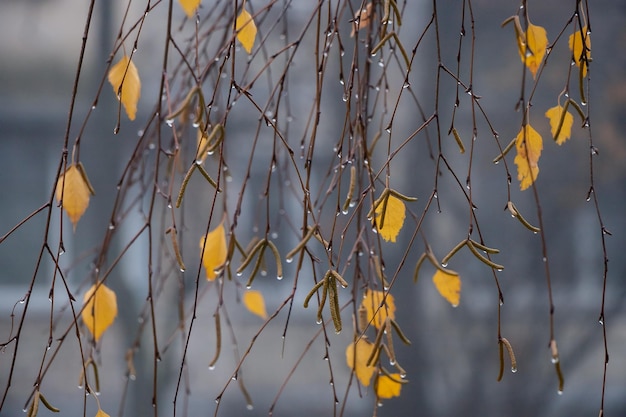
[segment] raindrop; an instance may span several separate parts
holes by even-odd
[[[252,287],[251,283],[250,285],[249,283],[247,286],[246,284],[246,289],[251,289]]]
[[[92,105],[91,109],[94,110],[95,110],[97,106],[95,105],[96,104]]]
[[[441,263],[441,266],[444,268],[446,268],[448,265],[447,261],[446,263]]]
[[[108,227],[109,230],[113,230],[115,229],[115,225],[114,223],[110,223]]]
[[[254,408],[253,404],[247,404],[246,407],[247,410],[253,410]]]
[[[280,281],[281,279],[282,281],[283,277],[282,275],[278,275],[277,274],[276,279]]]
[[[144,132],[141,128],[140,130],[137,131],[137,134],[139,137],[143,136]]]
[[[562,395],[563,394],[563,390],[559,389],[558,391],[558,395]]]
[[[172,119],[166,119],[165,122],[169,127],[172,127],[174,122],[174,120]]]
[[[391,359],[389,361],[390,366],[395,366],[396,362],[395,360]]]
[[[516,366],[512,366],[511,368],[511,372],[514,373],[516,373],[518,369],[517,368]]]
[[[237,375],[235,375],[231,377],[232,382],[233,381],[237,381]]]
[[[559,358],[558,356],[554,357],[554,355],[551,359],[551,361],[554,365],[555,364],[559,363]]]
[[[342,97],[342,100],[345,102],[347,102],[349,97],[347,93],[344,93]]]
[[[285,259],[286,263],[291,263],[293,262],[293,258],[287,258]]]
[[[457,308],[459,304],[452,304],[453,309],[454,308]]]
[[[410,87],[410,83],[408,82],[406,82],[404,83],[402,88],[405,89],[406,89]]]
[[[215,369],[215,365],[211,365],[209,366],[208,367],[209,370],[214,370]]]
[[[278,233],[276,232],[272,232],[271,234],[271,238],[273,239],[277,239],[278,237]]]
[[[241,271],[237,271],[236,273],[236,277],[237,276],[239,277],[243,275],[243,272]]]
[[[134,374],[130,374],[129,377],[130,380],[135,381],[136,379],[136,375]]]
[[[347,210],[342,210],[342,214],[345,215],[347,215],[349,212],[349,210],[345,209]]]
[[[380,67],[384,67],[384,63],[383,59],[380,59],[378,62],[378,66]]]
[[[261,276],[265,276],[267,275],[267,271],[265,270],[261,270],[260,272]]]
[[[316,324],[321,325],[322,324],[322,320],[321,319],[317,319],[316,322]]]

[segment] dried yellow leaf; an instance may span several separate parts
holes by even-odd
[[[189,18],[192,18],[195,13],[201,2],[201,0],[179,0],[179,2],[184,11]]]
[[[372,323],[377,329],[385,326],[387,317],[393,320],[395,319],[395,310],[396,310],[394,298],[390,293],[385,293],[381,291],[366,289],[361,305],[366,310],[368,323]]]
[[[117,309],[116,294],[110,289],[103,284],[97,284],[92,285],[85,294],[84,299],[84,307],[81,314],[83,322],[92,335],[97,342],[101,336],[114,321],[117,314]]]
[[[546,30],[542,27],[529,23],[525,33],[518,33],[517,37],[518,49],[522,62],[527,66],[534,77],[535,77],[538,69],[545,55],[548,42]]]
[[[575,63],[581,69],[583,77],[586,77],[588,62],[591,58],[591,44],[590,33],[588,33],[587,26],[584,26],[581,31],[577,30],[569,37],[569,49],[572,51]],[[583,37],[581,33],[585,34],[585,43],[586,47],[583,52]]]
[[[75,228],[77,223],[87,209],[90,200],[91,190],[89,183],[84,173],[76,164],[71,164],[63,175],[59,177],[56,187],[56,199],[61,202],[63,208],[67,213]]]
[[[200,246],[201,254],[203,249],[202,260],[206,275],[207,280],[211,281],[215,279],[217,275],[216,272],[225,263],[227,256],[227,246],[225,232],[223,225],[221,222],[214,230],[209,232],[206,237],[206,246],[204,236],[200,240]]]
[[[401,378],[401,374],[395,373],[389,376],[383,374],[378,376],[376,383],[376,394],[379,399],[388,399],[400,396],[401,386],[402,388],[402,383],[398,382]]]
[[[367,363],[373,352],[376,347],[365,338],[361,338],[356,342],[349,344],[346,350],[346,361],[349,368],[353,370],[360,383],[364,386],[369,386],[372,377],[377,368],[372,365],[368,366]]]
[[[529,123],[521,129],[516,138],[516,146],[517,154],[514,160],[518,170],[518,178],[521,190],[524,190],[531,186],[536,179],[539,172],[538,161],[540,157],[542,149],[542,139],[538,132],[531,127]]]
[[[243,295],[243,302],[247,309],[252,313],[264,319],[268,317],[266,310],[264,298],[260,291],[252,290],[247,290]]]
[[[95,417],[111,417],[101,409],[99,409]]]
[[[388,195],[386,204],[382,202],[376,207],[375,216],[376,227],[382,238],[387,241],[396,242],[396,238],[403,225],[405,218],[405,213],[406,209],[404,203],[398,198],[392,195]],[[383,211],[384,209],[384,220],[382,217]],[[382,227],[379,226],[382,221]]]
[[[257,29],[253,19],[249,12],[244,8],[243,8],[236,20],[235,27],[237,34],[237,38],[240,42],[248,54],[250,54],[252,50],[257,32]]]
[[[461,286],[461,280],[458,274],[447,273],[437,269],[433,277],[433,282],[440,295],[449,302],[454,307],[458,306],[460,302]]]
[[[371,2],[366,5],[366,8],[360,10],[355,13],[355,17],[354,19],[352,31],[350,36],[353,37],[355,33],[371,24],[373,16],[373,6]]]
[[[557,144],[560,145],[571,137],[571,131],[574,119],[572,114],[568,111],[565,111],[565,115],[563,116],[564,108],[559,105],[551,108],[546,111],[545,115],[549,120],[552,135]],[[563,117],[563,121],[561,125],[561,119]]]
[[[138,101],[140,97],[141,83],[137,68],[127,55],[124,55],[117,64],[111,68],[108,75],[108,79],[113,88],[113,91],[124,106],[127,115],[130,120],[134,120],[136,115]]]

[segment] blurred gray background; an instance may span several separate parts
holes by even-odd
[[[549,138],[546,119],[536,122],[544,138],[539,185],[551,264],[556,311],[555,322],[566,389],[560,396],[548,348],[548,305],[539,240],[500,210],[506,201],[502,167],[488,162],[498,153],[495,145],[474,158],[474,197],[487,209],[480,225],[488,243],[506,253],[506,270],[499,275],[505,298],[502,314],[504,334],[516,350],[519,371],[497,382],[496,296],[491,275],[467,253],[458,254],[451,267],[462,272],[464,285],[461,305],[454,310],[436,294],[426,271],[416,287],[409,283],[412,266],[404,271],[396,293],[397,320],[413,343],[409,348],[396,342],[398,356],[410,379],[399,398],[385,401],[377,415],[456,416],[597,416],[600,403],[603,359],[602,329],[598,322],[602,284],[602,254],[595,210],[585,199],[589,184],[589,146],[586,132],[575,125],[571,140],[558,149]],[[63,0],[0,0],[0,161],[3,202],[0,206],[0,235],[47,201],[52,190],[66,123],[73,80],[88,3]],[[626,200],[626,156],[624,107],[626,100],[626,2],[601,0],[592,3],[591,122],[599,154],[594,160],[596,186],[605,223],[613,235],[608,237],[609,275],[606,314],[610,359],[604,415],[626,416],[626,312],[624,308],[624,204]],[[108,225],[115,187],[144,120],[156,100],[166,7],[159,7],[150,14],[135,58],[144,83],[137,122],[125,124],[120,135],[113,135],[116,105],[108,84],[87,127],[81,157],[97,193],[74,235],[69,226],[65,234],[66,264],[83,263],[68,276],[76,291],[89,275],[90,249],[100,242]],[[519,93],[521,67],[511,27],[500,28],[500,23],[515,12],[519,2],[472,1],[476,21],[475,90],[505,144],[518,133],[521,116],[513,110]],[[250,411],[234,383],[223,397],[220,415],[266,415],[283,382],[312,337],[313,312],[301,309],[302,289],[292,312],[283,353],[284,310],[259,338],[242,372],[255,405]],[[145,263],[146,243],[139,241],[122,260],[111,286],[117,291],[120,315],[100,346],[101,405],[111,416],[116,415],[126,382],[124,355],[134,339],[146,296]],[[223,331],[222,357],[214,371],[206,367],[214,352],[213,293],[202,298],[188,356],[189,415],[213,415],[216,396],[229,378],[236,360],[227,331]],[[0,416],[19,416],[32,388],[48,338],[52,265],[45,261],[33,293],[11,389]],[[14,306],[17,317],[33,271],[46,219],[40,214],[0,245],[0,343],[10,335]],[[315,339],[278,401],[273,415],[333,416],[334,400],[322,338]],[[98,2],[79,90],[73,136],[91,106],[125,5],[120,2]],[[44,382],[41,392],[67,416],[82,416],[83,403],[77,381],[81,370],[75,338],[69,337]],[[440,257],[466,234],[467,206],[451,194],[447,200],[445,186],[455,186],[444,173],[440,187],[441,214],[431,217],[426,229]],[[151,415],[152,351],[146,334],[135,360],[137,377],[130,383],[124,415]],[[419,213],[432,186],[433,165],[414,163],[425,156],[404,155],[394,160],[394,169],[406,172],[406,178],[395,180],[394,188],[421,198],[414,211]],[[566,78],[555,69],[568,58],[561,40],[533,101],[537,120],[555,102]],[[171,343],[159,368],[159,411],[170,416],[181,356],[180,343]],[[461,2],[438,2],[444,61],[453,69],[458,42]],[[565,24],[575,2],[531,2],[533,22],[547,28],[550,41]],[[342,401],[349,375],[343,352],[351,339],[351,330],[331,336],[330,357],[338,399]],[[435,62],[418,55],[410,86],[428,110],[432,108]],[[431,13],[430,2],[408,2],[402,30],[404,45],[414,45]],[[233,304],[229,309],[241,354],[263,322]],[[283,282],[258,278],[254,285],[264,293],[271,313],[292,290],[288,264]],[[175,290],[157,304],[163,341],[176,332]],[[329,93],[324,104],[328,131],[341,126],[344,106],[338,81],[336,94]],[[359,396],[353,383],[345,416],[370,415],[374,398],[370,389]],[[290,87],[294,109],[308,110],[310,102],[298,103],[298,89],[309,91],[311,80],[296,75]],[[420,123],[413,113],[400,110],[394,133],[412,132]],[[530,192],[519,193],[514,183],[515,202],[529,218],[536,218]],[[240,131],[230,131],[229,141],[243,141],[257,126],[234,112],[232,118],[241,117]],[[0,353],[0,387],[5,388],[13,348],[11,344]],[[311,13],[311,5],[293,4],[289,17],[296,26]],[[471,128],[467,99],[457,122],[468,145]],[[449,82],[441,92],[442,108],[451,109],[455,92]],[[488,129],[481,121],[479,139],[492,142]],[[291,237],[282,242],[281,250],[288,250],[297,242]],[[301,53],[295,65],[307,69],[306,54]],[[393,266],[402,254],[387,248]],[[87,415],[95,414],[95,402],[87,400]],[[132,228],[122,232],[118,244],[133,234]],[[409,239],[409,232],[400,235],[399,247]],[[266,176],[267,164],[261,163],[257,172]],[[252,228],[253,219],[243,217],[240,222]],[[185,282],[193,289],[193,268]],[[176,22],[182,22],[183,14],[176,6]],[[441,119],[443,128],[448,128],[449,114]],[[225,298],[235,301],[232,289]],[[190,208],[191,216],[203,216]],[[181,393],[178,414],[185,397]],[[135,4],[136,12],[146,6]],[[187,249],[195,253],[195,243]]]

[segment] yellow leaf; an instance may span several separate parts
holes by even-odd
[[[536,179],[539,172],[538,161],[540,157],[542,149],[542,139],[538,132],[533,129],[529,123],[521,129],[516,138],[516,144],[517,154],[514,161],[518,169],[518,178],[521,190],[527,189]]]
[[[373,6],[371,2],[367,4],[366,8],[358,11],[355,14],[352,31],[350,36],[353,37],[355,33],[371,24],[373,16]]]
[[[546,30],[542,27],[529,23],[526,33],[518,34],[518,50],[521,60],[529,69],[535,78],[538,69],[544,57],[548,42]]]
[[[195,13],[201,2],[201,0],[179,0],[179,2],[186,14],[189,18],[192,18]]]
[[[117,309],[116,294],[103,284],[93,284],[85,294],[84,299],[84,307],[82,311],[82,318],[84,323],[93,336],[97,342],[101,336],[114,321],[117,314]]]
[[[574,61],[579,68],[581,68],[583,77],[586,77],[588,62],[591,58],[590,53],[591,48],[591,44],[590,35],[587,30],[587,26],[582,28],[582,31],[576,30],[569,38],[569,49],[573,52]],[[583,50],[583,38],[580,32],[586,34],[585,39],[585,43],[586,47],[584,52]]]
[[[113,88],[114,93],[123,104],[128,117],[131,121],[135,119],[138,101],[140,97],[141,83],[137,69],[133,62],[129,60],[128,56],[124,55],[117,64],[111,68],[108,75],[108,79]]]
[[[376,208],[375,212],[376,228],[384,240],[388,241],[395,242],[397,236],[403,225],[405,218],[405,205],[400,199],[390,194],[387,198],[387,203],[381,202]],[[385,210],[384,219],[382,219],[383,226],[381,228],[380,226],[383,209]]]
[[[267,315],[264,298],[260,291],[252,290],[247,290],[243,295],[243,302],[247,309],[252,313],[266,320]]]
[[[91,187],[82,169],[82,165],[71,164],[63,175],[59,177],[56,187],[56,197],[62,204],[63,210],[64,208],[75,228],[77,223],[84,213],[89,205],[90,197],[92,193]]]
[[[383,374],[378,377],[376,383],[376,394],[379,399],[387,399],[399,396],[401,391],[402,383],[398,382],[401,378],[400,374],[395,373],[388,376]]]
[[[207,280],[211,281],[215,279],[217,275],[215,270],[220,268],[225,263],[227,256],[227,246],[225,232],[222,222],[212,231],[210,231],[206,237],[206,247],[205,245],[205,237],[200,238],[200,246],[201,252],[204,247],[204,252],[202,256],[202,260],[206,275]]]
[[[95,417],[111,417],[101,409],[99,409]]]
[[[461,280],[458,274],[452,273],[447,273],[437,269],[437,270],[433,277],[433,282],[441,296],[449,302],[454,307],[458,306],[460,302],[461,284]]]
[[[241,43],[244,48],[249,55],[252,50],[257,32],[256,26],[251,16],[247,10],[244,7],[236,20],[235,29],[237,33],[237,38]]]
[[[207,153],[205,149],[208,143],[208,136],[201,128],[197,128],[197,146],[198,152],[197,150],[196,160],[204,162],[205,158],[206,160]]]
[[[349,344],[346,350],[346,360],[348,367],[354,371],[357,378],[363,386],[369,386],[372,377],[377,368],[372,365],[368,366],[367,363],[375,348],[375,346],[365,338],[361,338],[356,342]]]
[[[376,328],[380,328],[385,325],[388,316],[391,320],[395,319],[395,312],[396,308],[393,296],[389,293],[386,294],[382,291],[367,289],[361,304],[366,310],[368,323],[372,323]],[[384,299],[384,304],[382,305]]]
[[[563,120],[563,124],[560,123],[564,108],[559,105],[551,108],[546,111],[545,115],[549,120],[552,135],[557,144],[560,145],[571,137],[571,130],[574,120],[573,116],[570,112],[566,111]],[[556,137],[557,131],[559,130],[558,137]],[[561,124],[561,128],[559,129],[559,124]]]

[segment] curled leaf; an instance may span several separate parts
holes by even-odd
[[[353,370],[359,381],[364,386],[369,386],[372,377],[376,369],[376,366],[366,364],[376,348],[375,345],[370,342],[365,338],[361,338],[356,342],[350,343],[346,349],[346,361],[349,368]]]
[[[101,336],[114,321],[117,314],[117,305],[115,292],[110,289],[103,284],[96,283],[89,288],[84,297],[84,307],[81,315],[84,323],[87,328],[93,335],[97,342]]]
[[[111,417],[101,409],[98,409],[98,411],[95,417]]]
[[[134,63],[130,60],[128,56],[124,55],[117,64],[111,68],[108,75],[108,79],[113,88],[114,93],[124,106],[127,115],[130,120],[134,120],[136,115],[138,101],[140,97],[141,83],[138,71]]]
[[[585,77],[587,72],[588,63],[591,59],[591,44],[590,33],[588,32],[587,25],[580,30],[575,31],[569,38],[569,48],[573,54],[575,64],[581,69],[583,78]],[[584,40],[585,48],[583,48],[583,35],[584,33]]]
[[[543,27],[535,25],[529,22],[526,32],[518,32],[517,35],[518,50],[521,60],[528,68],[535,78],[538,69],[545,55],[548,42],[546,30]]]
[[[244,8],[243,8],[241,12],[237,18],[236,17],[235,29],[237,33],[237,38],[244,48],[249,55],[252,50],[257,32],[257,29],[253,19],[249,12]]]
[[[387,375],[379,375],[376,381],[376,394],[379,399],[388,399],[400,396],[400,393],[402,385],[400,381],[402,377],[397,373]]]
[[[367,289],[364,295],[361,305],[366,310],[368,323],[372,323],[375,327],[379,329],[384,326],[388,317],[393,321],[395,318],[395,311],[396,309],[394,299],[392,295],[386,292],[386,294],[382,291]]]
[[[93,191],[85,174],[81,164],[71,164],[63,175],[58,178],[56,189],[56,197],[58,201],[62,202],[62,206],[68,215],[73,224],[74,228],[88,207],[91,195]]]
[[[188,18],[192,18],[195,13],[201,2],[201,0],[179,0],[179,2],[181,6],[186,14]]]
[[[387,241],[396,242],[396,238],[403,226],[406,209],[404,203],[394,195],[390,194],[379,203],[375,210],[375,216],[374,220],[378,231],[383,239]]]
[[[540,157],[542,149],[542,139],[538,132],[532,128],[529,123],[521,129],[516,138],[516,146],[517,154],[514,161],[518,169],[518,178],[521,190],[527,189],[536,179],[539,172],[538,161]]]
[[[561,106],[559,105],[551,108],[546,111],[545,115],[549,120],[552,135],[557,144],[561,145],[571,137],[571,131],[574,119],[572,114]]]
[[[202,237],[199,244],[202,256],[202,260],[206,275],[207,280],[211,281],[215,279],[217,276],[216,270],[223,266],[226,261],[227,255],[227,246],[225,232],[222,222],[217,227],[206,235],[206,244],[205,241],[205,237]]]
[[[440,295],[450,303],[454,307],[458,306],[460,302],[461,284],[461,280],[459,274],[448,273],[441,270],[437,269],[433,277],[433,282]]]
[[[266,310],[264,298],[260,291],[253,290],[249,290],[243,293],[243,302],[247,309],[252,313],[264,319],[268,317]]]

